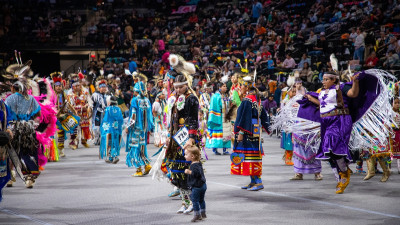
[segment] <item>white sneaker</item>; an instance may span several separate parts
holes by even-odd
[[[193,211],[193,205],[189,205],[189,207],[182,213],[187,214],[188,214]]]
[[[183,213],[186,211],[187,207],[185,205],[181,205],[183,206],[177,211],[178,214]]]

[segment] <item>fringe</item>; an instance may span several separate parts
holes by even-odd
[[[351,137],[349,144],[349,149],[371,149],[375,146],[379,145],[388,146],[388,137],[393,136],[393,132],[390,127],[394,124],[394,115],[390,100],[393,96],[393,92],[388,89],[389,82],[397,79],[392,75],[386,71],[375,69],[365,70],[365,73],[374,76],[378,79],[378,83],[377,88],[380,88],[380,93],[374,102],[362,117],[353,124]],[[296,106],[297,101],[302,95],[298,95],[288,101],[285,106],[282,107],[280,111],[273,119],[273,124],[271,127],[272,130],[279,129],[299,135],[307,135],[308,140],[305,145],[306,149],[310,149],[315,152],[318,150],[320,142],[320,124],[315,122],[310,121],[303,119],[297,117],[298,109]]]
[[[149,174],[151,175],[153,180],[157,179],[158,181],[169,180],[169,179],[163,171],[162,168],[165,157],[166,149],[167,149],[165,145],[163,148],[152,167]]]
[[[393,96],[393,93],[388,88],[389,81],[397,79],[394,76],[383,70],[371,69],[364,72],[374,76],[378,79],[378,84],[381,91],[377,98],[371,106],[363,116],[353,124],[353,130],[349,144],[350,149],[358,148],[365,149],[373,149],[374,146],[379,145],[388,146],[388,137],[394,134],[390,128],[395,123],[393,115],[394,115],[390,100]]]

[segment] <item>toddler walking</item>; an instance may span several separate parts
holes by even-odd
[[[203,169],[202,165],[200,161],[200,151],[198,147],[194,146],[190,146],[185,149],[185,157],[186,161],[191,161],[190,168],[185,170],[185,172],[188,176],[188,180],[187,182],[189,187],[192,191],[190,197],[193,204],[194,216],[191,222],[195,222],[202,219],[206,218],[206,205],[204,200],[205,194],[207,187]]]

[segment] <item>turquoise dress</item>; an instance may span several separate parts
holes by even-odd
[[[131,101],[130,113],[129,120],[128,124],[132,124],[128,129],[128,136],[126,146],[126,152],[128,152],[126,159],[126,164],[130,167],[134,166],[134,167],[138,168],[147,164],[150,162],[147,152],[147,134],[149,131],[153,131],[154,127],[153,117],[152,115],[151,104],[148,98],[140,96],[135,96]],[[135,122],[133,123],[132,116],[135,115]]]
[[[230,126],[231,122],[229,121],[224,121],[224,116],[228,110],[230,102],[229,97],[225,98],[218,91],[212,96],[211,100],[208,119],[208,137],[206,143],[206,148],[231,148],[231,137],[230,139],[231,130]]]
[[[104,116],[100,128],[101,135],[100,150],[100,156],[102,159],[106,156],[112,158],[116,157],[120,155],[120,142],[122,134],[123,116],[121,110],[118,106],[109,106],[105,109]],[[107,136],[111,133],[111,139],[107,140]],[[110,151],[108,153],[107,148],[110,147]]]

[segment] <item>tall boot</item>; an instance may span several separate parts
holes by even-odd
[[[372,178],[374,175],[375,177],[375,169],[376,159],[373,157],[371,157],[366,160],[368,169],[367,175],[365,176],[363,180],[368,180]]]
[[[286,153],[285,164],[291,166],[295,164],[292,162],[293,151],[289,151],[287,150],[285,151]]]
[[[350,181],[351,172],[348,170],[344,172],[339,172],[339,174],[341,178],[338,186],[336,192],[336,194],[342,194],[348,185]]]
[[[383,171],[383,175],[380,181],[382,182],[386,182],[389,178],[390,174],[390,170],[389,170],[387,165],[386,164],[386,160],[385,162],[382,158],[378,158],[379,163]]]

